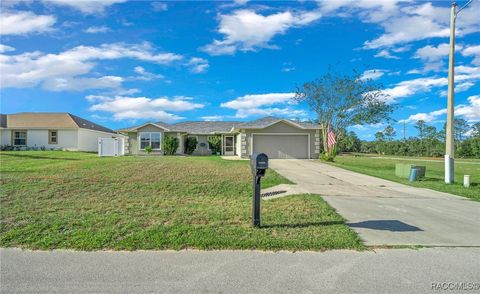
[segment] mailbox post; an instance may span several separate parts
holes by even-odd
[[[268,169],[268,156],[263,153],[253,153],[250,161],[253,178],[253,192],[252,207],[253,227],[260,227],[260,189],[261,177],[265,176],[266,169]]]

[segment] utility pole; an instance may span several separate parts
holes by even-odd
[[[404,120],[403,125],[403,141],[406,142],[406,123]]]
[[[454,64],[455,42],[455,23],[458,13],[470,4],[472,0],[470,0],[462,7],[457,12],[457,4],[453,1],[451,8],[450,31],[449,65],[448,72],[448,94],[447,111],[446,134],[445,170],[445,183],[450,184],[454,182],[454,154],[455,150],[454,141]]]

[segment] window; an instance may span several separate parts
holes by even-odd
[[[58,142],[58,131],[56,130],[49,130],[49,135],[48,133],[49,139],[49,144],[57,144]]]
[[[27,131],[13,131],[13,145],[16,146],[25,146],[27,143]]]
[[[141,132],[139,138],[140,136],[140,149],[143,150],[148,146],[151,146],[153,150],[154,149],[162,149],[160,148],[161,138],[161,133],[157,132]]]

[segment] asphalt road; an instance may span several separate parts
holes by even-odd
[[[95,252],[55,251],[24,251],[17,249],[1,249],[0,255],[1,293],[33,292],[54,293],[82,293],[86,292],[107,293],[372,293],[443,293],[448,291],[432,290],[432,283],[447,283],[437,287],[455,287],[454,283],[474,283],[472,291],[458,291],[464,293],[480,293],[480,248],[426,248],[417,250],[411,249],[381,249],[373,251],[359,252],[346,250],[322,252],[301,252],[295,253],[283,252],[235,251],[162,251],[114,252],[106,251]]]
[[[463,197],[422,188],[418,188],[350,171],[312,160],[270,160],[269,165],[279,173],[295,183],[292,187],[290,192],[294,194],[303,193],[313,193],[321,195],[340,214],[347,219],[347,224],[358,233],[367,245],[377,246],[388,245],[460,246],[480,246],[480,202],[472,201]],[[283,185],[278,189],[288,191],[288,185]],[[264,191],[270,192],[277,189],[273,187]]]

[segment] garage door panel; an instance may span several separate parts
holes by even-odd
[[[266,154],[272,159],[279,158],[277,159],[300,158],[308,158],[308,135],[290,135],[286,134],[282,135],[275,135],[253,134],[253,152],[262,152]]]

